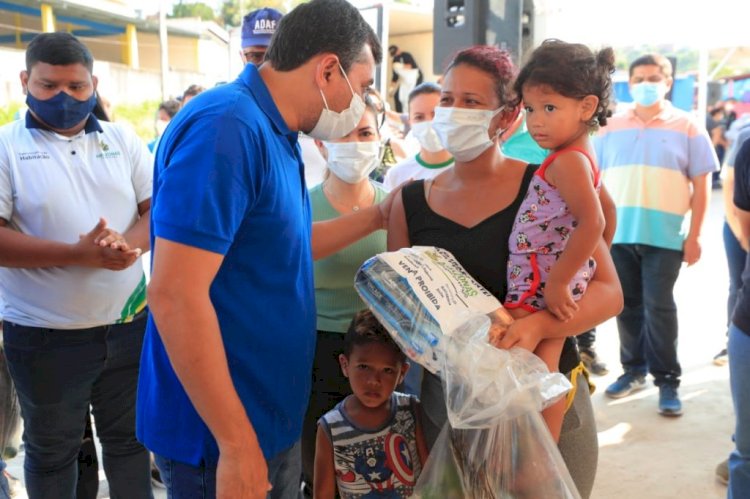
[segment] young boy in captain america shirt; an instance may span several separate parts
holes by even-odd
[[[397,499],[410,497],[428,454],[421,427],[419,402],[414,396],[395,392],[396,386],[401,383],[409,367],[406,357],[370,311],[365,309],[355,316],[345,338],[344,353],[339,356],[342,371],[349,380],[353,394],[346,398],[319,420],[316,444],[314,490],[314,499],[334,499],[337,490],[340,498],[390,498]]]

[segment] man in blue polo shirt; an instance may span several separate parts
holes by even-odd
[[[315,338],[315,314],[312,259],[340,249],[341,245],[382,227],[383,215],[377,207],[357,212],[338,225],[312,226],[297,138],[299,130],[326,141],[343,136],[355,127],[364,111],[363,95],[372,82],[374,67],[382,57],[377,36],[347,0],[314,0],[301,5],[282,19],[263,66],[247,65],[237,81],[202,93],[171,124],[157,150],[152,213],[153,267],[149,296],[152,315],[147,328],[139,385],[137,435],[154,452],[167,488],[177,497],[262,498],[272,489],[270,497],[298,497],[301,468],[298,442],[309,393]]]

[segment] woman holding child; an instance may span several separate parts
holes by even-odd
[[[429,182],[418,181],[406,186],[395,200],[389,221],[388,249],[393,250],[414,245],[436,246],[449,250],[472,276],[503,302],[507,291],[507,264],[509,256],[509,239],[517,214],[537,166],[503,156],[498,145],[498,138],[515,120],[519,111],[518,99],[512,88],[515,70],[508,54],[494,47],[477,46],[460,52],[445,72],[440,107],[435,122],[445,146],[456,158],[455,166]],[[577,310],[564,322],[545,310],[517,319],[516,325],[495,342],[500,349],[518,346],[534,351],[541,340],[566,338],[559,364],[559,371],[571,375],[575,387],[579,361],[573,336],[593,327],[618,313],[622,305],[622,296],[617,276],[603,238],[596,246],[593,255],[597,265],[595,274],[588,284],[588,290],[577,303]],[[559,448],[582,497],[588,497],[592,489],[597,459],[596,431],[588,389],[578,389],[563,422]],[[421,386],[425,437],[431,447],[447,418],[440,379],[427,373]]]

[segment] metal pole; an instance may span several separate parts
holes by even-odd
[[[708,48],[704,47],[699,48],[698,89],[697,95],[698,99],[697,107],[697,116],[700,124],[705,124],[707,107],[708,74],[709,60]]]
[[[161,89],[162,101],[166,101],[169,97],[168,88],[167,90],[168,82],[169,65],[168,58],[168,42],[166,18],[166,0],[160,0],[159,19],[159,41],[161,56]]]

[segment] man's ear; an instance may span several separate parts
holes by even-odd
[[[331,53],[323,54],[316,68],[316,81],[319,87],[321,88],[329,83],[335,72],[339,72],[339,60],[337,56]]]
[[[92,75],[92,85],[95,93],[97,91],[98,83],[98,78],[94,75]]]
[[[348,359],[344,353],[340,354],[338,358],[342,372],[343,376],[347,378],[349,377],[348,372],[348,363],[349,365]]]
[[[586,95],[580,102],[581,117],[581,121],[587,122],[591,120],[596,112],[599,104],[599,98],[594,95]]]
[[[23,94],[26,95],[28,91],[27,91],[29,76],[30,76],[28,71],[24,70],[22,70],[19,75],[23,91]]]
[[[322,141],[318,139],[314,139],[314,142],[320,153],[323,157],[323,158],[327,160],[328,156],[328,151],[326,147]]]

